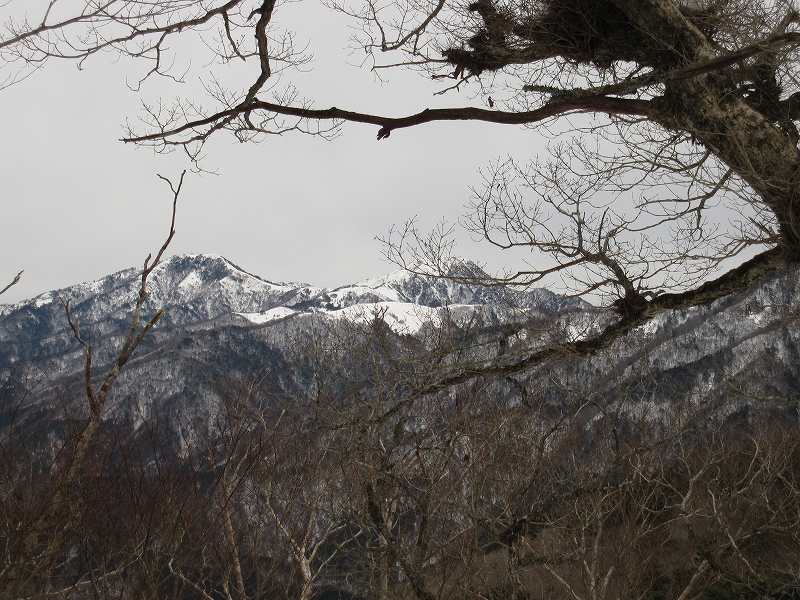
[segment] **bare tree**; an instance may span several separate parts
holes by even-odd
[[[799,499],[793,486],[784,487],[779,480],[795,481],[795,470],[786,459],[796,451],[796,433],[769,425],[743,437],[739,432],[718,430],[704,432],[702,445],[692,434],[681,434],[668,449],[638,449],[616,466],[618,482],[604,481],[599,472],[584,471],[576,498],[558,507],[537,538],[526,538],[528,565],[540,565],[552,579],[555,597],[588,598],[646,597],[655,592],[666,598],[776,596],[797,589],[798,579],[788,564],[796,565],[798,548],[794,534]]]
[[[261,515],[260,523],[273,533],[274,548],[288,559],[294,573],[287,594],[301,600],[311,600],[327,582],[336,581],[335,562],[360,534],[360,530],[347,520],[349,515],[341,489],[340,449],[335,446],[335,435],[318,428],[296,413],[296,407],[283,413],[275,428],[275,435],[270,436],[266,457],[254,482],[258,489],[256,496]]]
[[[69,548],[65,549],[72,542],[85,514],[85,498],[101,488],[80,490],[93,461],[92,451],[103,437],[102,427],[106,416],[107,401],[118,376],[142,342],[164,314],[164,308],[145,320],[142,313],[148,294],[148,277],[159,264],[175,234],[175,220],[178,200],[183,184],[184,172],[176,184],[159,175],[169,186],[172,193],[172,205],[170,225],[167,237],[155,256],[148,255],[141,272],[138,292],[131,314],[128,331],[113,361],[97,387],[93,359],[93,344],[82,336],[79,324],[72,314],[68,300],[62,300],[67,320],[75,338],[82,345],[84,360],[83,379],[88,418],[59,453],[42,489],[48,490],[46,502],[35,502],[38,513],[20,529],[21,521],[8,532],[7,542],[15,544],[15,555],[8,556],[8,561],[0,571],[9,593],[24,594],[25,590],[37,589],[37,581],[47,593],[64,595],[100,585],[120,575],[126,566],[118,562],[99,572],[93,571],[64,585],[62,590],[53,589],[57,584],[50,580],[54,572],[64,568],[64,563],[69,563]],[[135,561],[141,552],[141,547],[127,556],[125,560]],[[23,481],[23,485],[40,486],[43,481]],[[120,440],[102,440],[112,446]],[[31,467],[34,472],[42,467]]]
[[[451,357],[452,345],[415,347],[409,356],[377,320],[306,338],[301,347],[312,350],[314,374],[310,403],[298,412],[281,414],[287,431],[296,431],[297,441],[275,438],[286,453],[278,460],[265,460],[262,479],[286,490],[266,514],[280,514],[290,526],[271,534],[298,541],[310,533],[308,515],[332,515],[335,511],[306,511],[321,504],[307,456],[319,456],[326,481],[338,480],[321,503],[334,506],[333,495],[347,508],[328,524],[348,522],[360,535],[344,549],[335,577],[348,581],[353,589],[381,599],[508,598],[536,597],[586,599],[729,597],[789,593],[799,586],[795,571],[800,549],[795,531],[800,508],[795,460],[798,442],[796,425],[767,418],[744,424],[723,420],[712,405],[687,406],[677,402],[648,411],[632,388],[629,397],[605,397],[608,390],[561,386],[543,369],[504,391],[502,378],[476,379],[422,396],[409,395],[411,381],[426,379],[439,352]],[[296,548],[292,544],[281,552],[296,566]],[[360,377],[372,382],[368,388],[358,385]],[[315,434],[305,439],[304,426]]]

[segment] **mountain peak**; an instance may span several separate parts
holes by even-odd
[[[276,287],[289,288],[297,287],[302,284],[290,282],[273,282],[243,268],[231,260],[221,255],[208,253],[192,254],[182,254],[172,255],[162,260],[157,269],[178,272],[196,271],[206,281],[223,279],[227,277],[234,277],[242,279],[251,278],[256,281]]]

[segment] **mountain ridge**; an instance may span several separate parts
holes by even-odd
[[[530,293],[474,286],[397,272],[329,289],[291,282],[275,283],[248,272],[219,255],[179,255],[166,259],[153,273],[144,315],[166,306],[166,316],[146,339],[117,382],[114,414],[165,414],[176,423],[188,415],[209,421],[227,391],[219,382],[265,377],[273,393],[290,395],[309,386],[308,374],[315,360],[301,340],[315,336],[335,335],[340,328],[381,319],[398,338],[398,344],[423,344],[447,323],[481,360],[591,335],[616,317],[614,313],[537,289]],[[746,292],[721,299],[709,306],[663,313],[592,358],[566,358],[514,376],[518,384],[557,399],[559,387],[567,387],[608,404],[633,402],[655,409],[662,403],[686,399],[692,403],[720,397],[732,409],[759,396],[772,398],[791,412],[790,401],[800,394],[800,339],[793,316],[800,303],[800,271],[792,270],[764,281]],[[67,405],[81,412],[81,348],[70,331],[58,295],[70,300],[83,335],[94,344],[97,372],[110,363],[125,333],[138,282],[138,270],[132,267],[91,282],[41,294],[29,300],[0,307],[0,389],[35,383],[41,412],[51,418]]]
[[[203,296],[207,298],[214,296],[221,301],[215,306],[205,305],[207,319],[227,313],[259,314],[280,307],[331,311],[361,304],[396,302],[437,308],[455,304],[501,304],[500,300],[512,306],[522,300],[527,308],[555,311],[583,304],[541,288],[525,293],[509,293],[506,289],[500,292],[477,285],[470,286],[399,271],[330,288],[322,287],[303,282],[275,282],[248,271],[224,256],[211,254],[184,254],[170,256],[157,266],[150,276],[148,305],[168,308],[197,302]],[[70,300],[75,313],[81,313],[81,305],[100,297],[116,296],[116,313],[130,306],[134,285],[138,284],[138,269],[131,267],[94,280],[48,291],[18,302],[0,305],[0,318],[8,318],[16,312],[56,305],[62,310],[58,299]],[[491,290],[480,293],[475,290]]]

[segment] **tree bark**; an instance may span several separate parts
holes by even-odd
[[[800,258],[800,232],[798,188],[800,181],[800,156],[796,146],[786,134],[741,99],[725,97],[725,83],[719,81],[720,75],[707,75],[698,79],[668,85],[669,99],[682,105],[675,123],[676,127],[689,132],[710,149],[756,191],[763,201],[776,216],[781,236],[781,244],[792,258]]]
[[[756,191],[777,218],[783,246],[791,257],[800,258],[800,233],[798,187],[800,180],[800,155],[794,140],[752,107],[737,93],[731,93],[735,84],[727,73],[718,70],[694,77],[666,82],[666,95],[658,101],[662,117],[656,120],[669,129],[688,132],[712,151]],[[671,50],[676,62],[662,67],[671,68],[715,60],[716,53],[710,42],[681,12],[674,0],[612,0],[639,29]]]

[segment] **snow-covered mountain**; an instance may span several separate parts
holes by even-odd
[[[303,283],[273,282],[247,271],[224,257],[213,255],[182,255],[169,258],[160,264],[150,276],[148,307],[151,311],[164,306],[167,310],[165,326],[195,328],[232,323],[260,325],[298,315],[323,314],[335,318],[347,317],[354,318],[380,310],[400,333],[415,333],[424,318],[434,316],[440,308],[462,306],[502,311],[523,309],[540,313],[554,313],[565,309],[584,306],[583,302],[564,298],[546,290],[537,289],[522,293],[500,288],[473,286],[398,271],[389,275],[331,289],[322,288]],[[28,356],[36,355],[55,338],[69,333],[61,300],[69,301],[73,312],[85,331],[95,335],[113,334],[127,319],[139,286],[138,271],[132,268],[109,275],[101,279],[42,294],[31,299],[10,305],[0,305],[0,368]]]
[[[151,273],[145,315],[164,307],[167,313],[137,353],[137,358],[123,373],[117,391],[120,411],[150,411],[188,402],[207,407],[218,394],[212,389],[221,379],[243,378],[268,364],[283,371],[276,376],[287,389],[295,385],[285,355],[292,343],[286,339],[287,332],[328,323],[364,323],[379,316],[399,335],[414,335],[443,321],[477,320],[486,325],[497,325],[513,319],[540,318],[589,305],[542,290],[522,292],[468,285],[401,272],[330,289],[299,283],[270,281],[240,267],[224,257],[212,255],[182,255],[166,259]],[[111,361],[124,334],[139,285],[139,271],[133,267],[87,283],[41,294],[29,300],[0,306],[0,382],[25,382],[26,389],[35,388],[37,396],[80,395],[79,389],[70,387],[78,380],[82,365],[81,349],[68,326],[62,302],[68,302],[83,337],[93,343],[98,370]]]
[[[146,314],[164,306],[167,315],[147,339],[118,382],[112,413],[139,421],[155,413],[176,420],[212,420],[230,381],[251,379],[256,373],[269,380],[273,392],[290,394],[304,385],[303,348],[298,346],[297,333],[321,326],[365,322],[378,316],[399,336],[423,336],[443,323],[469,325],[469,335],[480,339],[483,355],[516,351],[558,336],[569,340],[589,334],[614,316],[577,300],[565,298],[543,289],[516,291],[500,287],[481,287],[400,272],[330,289],[294,282],[274,282],[254,274],[218,255],[185,255],[168,258],[151,275]],[[800,305],[799,273],[789,271],[742,294],[720,300],[709,307],[665,314],[614,344],[611,349],[589,360],[564,360],[540,370],[518,375],[517,381],[551,395],[565,386],[610,401],[640,402],[652,407],[675,398],[698,401],[711,396],[730,398],[733,408],[762,398],[796,413],[800,389],[800,339],[792,311]],[[68,328],[61,300],[69,301],[84,337],[93,342],[97,368],[110,361],[124,332],[138,285],[138,270],[128,269],[89,283],[83,283],[0,308],[0,410],[7,411],[24,394],[27,413],[43,415],[70,406],[80,407],[81,349]],[[466,263],[460,269],[478,269]]]

